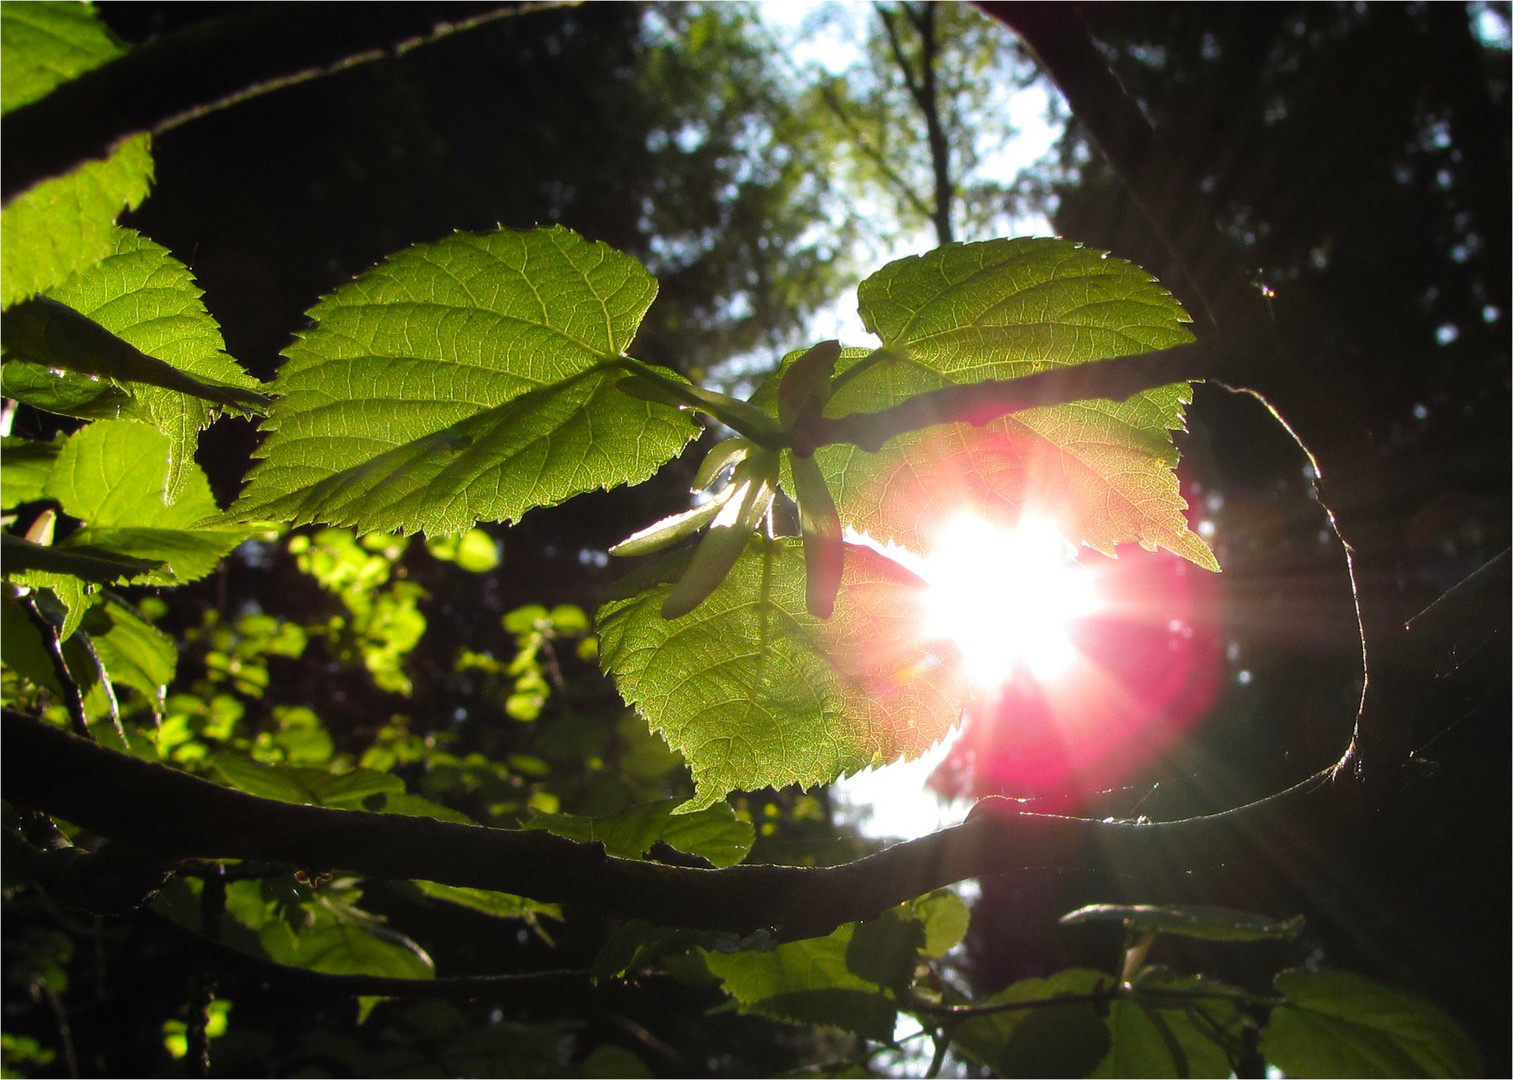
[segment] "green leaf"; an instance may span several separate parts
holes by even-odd
[[[384,804],[379,812],[400,814],[406,816],[426,817],[437,820],[470,825],[478,824],[472,818],[452,808],[421,797],[405,793],[391,792],[386,794]]]
[[[980,426],[954,422],[895,436],[875,455],[847,446],[825,447],[816,454],[846,523],[876,539],[923,551],[942,522],[965,509],[1010,525],[1029,509],[1056,521],[1065,537],[1109,555],[1121,543],[1161,546],[1213,571],[1218,566],[1203,541],[1188,529],[1174,467],[1178,458],[1169,431],[1182,430],[1190,389],[1182,383],[1144,392],[1122,403],[1096,400],[1025,410]],[[883,340],[883,349],[869,354],[844,353],[827,415],[879,410],[943,385],[1010,379],[1047,369],[1169,347],[1191,341],[1187,316],[1170,296],[1140,268],[1063,240],[1019,239],[948,245],[925,255],[896,261],[866,280],[858,290],[863,321]]]
[[[100,660],[114,683],[130,686],[147,696],[158,715],[163,711],[167,685],[172,682],[176,670],[177,648],[175,640],[159,630],[118,598],[106,594],[84,616],[82,624]]]
[[[897,1009],[876,984],[854,973],[846,962],[855,927],[847,923],[828,936],[783,944],[770,951],[725,953],[700,950],[710,971],[722,980],[724,990],[746,1010],[789,1021],[840,1028],[882,1042],[891,1042]]]
[[[1278,975],[1274,983],[1285,1001],[1274,1008],[1258,1045],[1264,1059],[1289,1075],[1323,1077],[1471,1077],[1484,1075],[1479,1055],[1467,1033],[1440,1009],[1416,997],[1360,975],[1334,970],[1289,970]]]
[[[59,436],[48,442],[12,437],[0,438],[0,509],[13,509],[22,504],[40,499],[47,476],[51,470],[63,443],[63,437]]]
[[[122,211],[136,208],[147,195],[153,173],[149,136],[143,134],[124,141],[108,159],[86,162],[65,175],[45,180],[12,200],[0,213],[0,231],[6,239],[0,250],[0,301],[7,307],[56,285],[108,255],[115,237],[115,220]]]
[[[849,772],[921,754],[957,721],[968,694],[955,651],[946,643],[919,640],[921,581],[868,547],[848,548],[845,575],[833,618],[826,622],[807,613],[801,542],[753,537],[727,577],[696,612],[674,623],[661,618],[661,606],[671,587],[664,582],[627,598],[610,600],[599,610],[600,655],[623,695],[691,766],[697,792],[685,809],[705,809],[732,790],[828,783]]]
[[[1302,915],[1281,921],[1253,913],[1218,907],[1195,905],[1122,905],[1100,904],[1086,906],[1061,917],[1059,922],[1064,925],[1116,922],[1126,925],[1137,931],[1151,931],[1218,941],[1247,941],[1294,938],[1301,932],[1303,925]]]
[[[579,842],[601,842],[610,856],[641,860],[658,840],[688,854],[701,856],[720,867],[737,864],[748,854],[754,839],[754,830],[749,823],[738,821],[728,806],[714,806],[695,813],[674,815],[679,799],[670,799],[630,807],[616,814],[593,817],[564,814],[538,814],[524,824],[526,829],[543,829]]]
[[[879,918],[856,923],[846,956],[848,967],[859,977],[901,995],[912,985],[925,939],[924,927],[911,910],[906,907],[885,912]]]
[[[729,806],[719,803],[703,811],[672,816],[664,827],[661,840],[676,850],[705,858],[719,868],[735,865],[743,861],[751,850],[755,833],[751,823],[737,819]]]
[[[362,531],[460,533],[481,520],[514,521],[534,507],[552,505],[581,492],[644,480],[680,450],[699,430],[687,414],[671,406],[638,400],[615,390],[619,362],[655,293],[655,283],[637,261],[557,226],[532,232],[458,233],[435,244],[405,250],[320,302],[310,313],[317,324],[292,345],[273,391],[280,396],[264,428],[272,432],[236,512],[239,517],[353,525]]]
[[[14,360],[6,368],[6,390],[22,396],[36,390],[42,395],[21,397],[37,407],[93,417],[112,407],[124,418],[150,422],[171,439],[168,497],[175,499],[189,478],[197,436],[227,406],[237,411],[266,408],[269,400],[253,391],[259,384],[225,353],[219,326],[206,310],[191,272],[164,248],[128,229],[115,229],[108,255],[66,281],[7,313],[6,355],[30,362],[13,376]],[[99,395],[98,388],[126,383],[133,397],[127,402]],[[38,368],[88,373],[47,380],[36,375]],[[73,403],[60,397],[71,383],[79,400]],[[92,381],[87,375],[105,376],[110,382]]]
[[[1094,1003],[1080,1002],[1029,1007],[985,1014],[964,1021],[951,1033],[954,1044],[1004,1077],[1083,1077],[1098,1064],[1110,1045],[1110,1035]],[[1051,1000],[1060,997],[1078,997],[1095,993],[1106,987],[1110,978],[1104,973],[1083,969],[1068,969],[1044,979],[1020,980],[979,1004],[986,1006]]]
[[[33,571],[54,575],[70,575],[88,581],[107,584],[126,578],[147,574],[163,566],[162,560],[143,560],[84,545],[71,544],[66,547],[43,546],[9,533],[0,533],[6,576],[30,583],[38,580]]]
[[[92,4],[69,2],[7,2],[0,5],[0,116],[47,95],[56,87],[123,55],[125,51],[100,21]]]
[[[964,939],[970,923],[970,910],[960,896],[948,889],[942,889],[909,902],[922,920],[925,931],[925,940],[920,952],[928,958],[941,958]]]
[[[469,573],[485,573],[496,568],[500,562],[499,550],[493,538],[483,530],[474,528],[458,536],[435,537],[427,541],[427,549],[434,558],[454,563]]]
[[[596,1048],[585,1060],[580,1069],[580,1075],[591,1080],[598,1078],[605,1080],[638,1080],[651,1077],[655,1075],[637,1055],[628,1050],[612,1045],[603,1045]]]
[[[0,214],[0,231],[6,240],[0,248],[0,304],[5,307],[65,280],[72,273],[102,258],[109,250],[113,222],[123,209],[135,208],[146,195],[154,171],[146,134],[123,140],[106,160],[88,161],[64,175],[41,182],[12,200]],[[48,95],[54,88],[125,53],[87,3],[6,3],[0,5],[0,112],[6,113]]]
[[[371,769],[358,768],[338,774],[317,767],[258,763],[236,752],[218,751],[210,755],[209,762],[228,784],[253,795],[285,802],[351,809],[360,808],[366,800],[375,795],[389,797],[404,793],[404,782],[398,777]]]
[[[85,525],[57,547],[62,550],[88,546],[167,564],[166,568],[142,575],[137,581],[152,584],[179,584],[208,575],[224,555],[252,533],[245,527],[200,528],[197,523],[218,513],[204,475],[192,462],[177,502],[168,506],[166,487],[171,440],[149,427],[126,421],[99,421],[80,430],[69,439],[45,485],[44,496],[57,500],[67,513],[84,521]]]
[[[1140,973],[1131,994],[1120,995],[1110,1004],[1107,1022],[1113,1044],[1093,1075],[1100,1077],[1227,1077],[1233,1075],[1241,1045],[1242,1016],[1235,1002],[1222,995],[1242,996],[1242,992],[1208,979],[1179,975],[1163,968],[1150,968]]]
[[[428,955],[411,939],[375,922],[360,924],[339,918],[320,906],[308,907],[315,917],[312,925],[296,934],[278,919],[269,919],[258,928],[261,946],[275,962],[332,974],[361,974],[400,978],[428,979],[434,977],[434,965]]]
[[[559,905],[543,903],[523,897],[480,889],[454,886],[417,879],[414,884],[427,896],[502,918],[522,919],[543,916],[561,921],[562,913]]]

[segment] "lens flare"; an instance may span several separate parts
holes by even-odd
[[[968,677],[981,689],[993,689],[1023,673],[1043,683],[1070,671],[1078,656],[1071,632],[1075,623],[1097,612],[1101,606],[1093,571],[1074,561],[1075,552],[1049,519],[1025,515],[1012,530],[997,527],[976,516],[964,514],[950,519],[935,537],[932,550],[919,570],[929,585],[925,600],[925,636],[952,639],[961,651]]]

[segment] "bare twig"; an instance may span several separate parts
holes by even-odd
[[[269,3],[190,27],[147,44],[62,86],[46,97],[7,114],[0,122],[0,140],[7,148],[2,192],[5,202],[44,179],[67,172],[82,161],[107,157],[122,141],[142,132],[158,135],[204,115],[274,91],[382,59],[398,57],[414,49],[510,15],[551,6],[556,3],[458,3],[449,1],[424,5],[363,5],[357,18],[351,5],[330,3]]]

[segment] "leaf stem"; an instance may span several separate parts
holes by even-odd
[[[690,408],[704,412],[759,446],[775,450],[787,446],[786,434],[776,420],[748,402],[685,382],[669,378],[656,368],[628,356],[623,355],[611,361],[611,366],[617,366],[651,383]]]

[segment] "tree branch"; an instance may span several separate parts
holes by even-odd
[[[1165,823],[1108,822],[1022,813],[1014,800],[984,799],[965,823],[842,866],[822,868],[744,865],[714,871],[608,857],[600,844],[580,844],[540,831],[503,830],[404,816],[296,805],[262,799],[90,743],[18,712],[5,709],[0,773],[7,798],[83,826],[159,858],[254,859],[398,880],[418,879],[525,895],[541,901],[583,905],[599,911],[665,925],[748,934],[766,928],[785,940],[820,935],[843,923],[875,917],[892,906],[953,882],[1023,867],[1081,865],[1090,842],[1147,864],[1184,868],[1224,864],[1240,853],[1318,841],[1319,806],[1338,790],[1323,772],[1274,797],[1218,815]]]
[[[6,150],[3,190],[4,203],[42,180],[67,172],[83,161],[107,157],[122,141],[143,131],[158,135],[207,113],[277,90],[376,60],[401,56],[413,49],[514,14],[554,4],[528,3],[461,3],[449,1],[424,5],[397,4],[267,3],[167,35],[58,87],[53,93],[0,118],[0,141]]]
[[[925,123],[935,189],[934,209],[929,215],[936,232],[938,242],[943,245],[952,242],[951,208],[954,197],[954,188],[950,176],[949,146],[940,119],[935,66],[938,44],[935,34],[935,11],[933,5],[925,4],[917,18],[911,16],[909,20],[920,36],[920,73],[917,79],[905,51],[891,12],[879,3],[876,8],[887,35],[891,51],[904,79],[906,87],[920,110]]]
[[[1220,367],[1214,349],[1196,342],[1159,351],[1049,369],[1010,380],[993,380],[945,387],[920,394],[887,409],[832,418],[816,415],[797,424],[792,435],[793,452],[805,457],[821,446],[845,442],[875,453],[893,436],[943,423],[963,422],[978,426],[1019,410],[1093,399],[1123,401],[1137,393],[1176,382],[1199,381],[1213,376]]]

